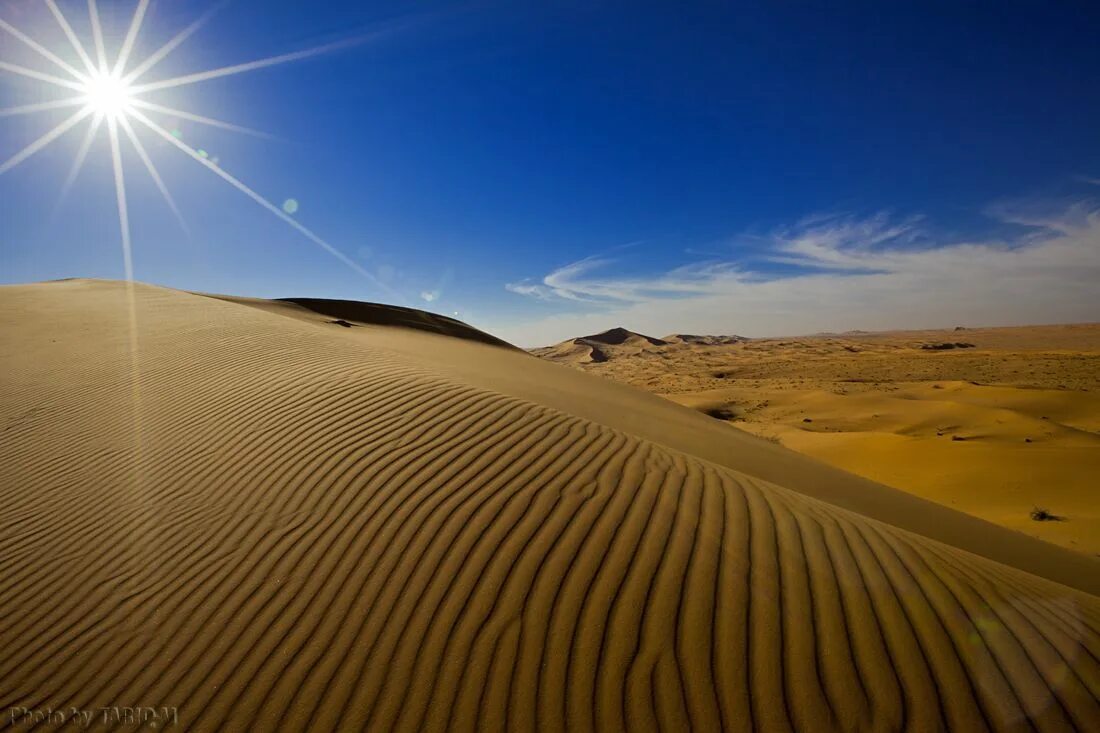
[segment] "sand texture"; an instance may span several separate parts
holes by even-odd
[[[95,281],[0,287],[0,704],[7,710],[129,705],[177,706],[182,727],[197,730],[913,730],[1100,730],[1100,575],[1094,560],[852,475],[655,396],[534,358],[452,322],[361,304],[219,298],[145,286]]]
[[[663,338],[666,346],[605,347],[600,364],[559,347],[535,350],[540,356],[650,391],[835,466],[1095,558],[1100,554],[1100,324],[1084,324],[913,332],[828,334],[801,338],[744,340],[721,344],[715,337]],[[1039,522],[1030,517],[1036,508],[1046,509],[1051,519]]]

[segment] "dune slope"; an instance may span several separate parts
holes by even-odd
[[[650,391],[845,470],[1093,558],[1100,557],[1100,510],[1095,477],[1100,474],[1100,323],[977,329],[846,334],[710,343],[702,336],[645,353],[621,353],[601,364],[564,359],[535,350],[542,357]],[[1040,507],[1061,521],[1034,521],[1031,514]],[[974,344],[965,348],[926,348],[957,343]],[[939,537],[957,545],[959,537]]]
[[[0,702],[5,710],[136,705],[178,706],[181,723],[195,730],[510,729],[888,730],[1100,728],[1100,605],[1088,560],[812,462],[673,404],[490,344],[365,321],[337,325],[321,305],[220,299],[137,284],[132,303],[124,283],[72,281],[0,288],[0,568]]]

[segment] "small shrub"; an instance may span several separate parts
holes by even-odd
[[[1039,507],[1035,507],[1029,514],[1030,518],[1034,521],[1040,522],[1053,521],[1066,521],[1065,517],[1053,514],[1046,509]]]

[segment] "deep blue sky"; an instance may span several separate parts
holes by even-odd
[[[644,277],[711,258],[781,275],[784,265],[766,261],[767,234],[821,213],[922,215],[950,240],[1000,236],[1003,225],[985,217],[990,204],[1023,197],[1080,199],[1100,192],[1081,179],[1100,178],[1100,11],[1095,3],[927,2],[484,2],[444,3],[235,0],[150,75],[150,80],[302,49],[365,32],[384,31],[360,47],[162,93],[156,100],[267,131],[280,140],[262,140],[179,121],[184,140],[217,156],[222,166],[274,201],[299,200],[298,220],[389,283],[409,304],[455,313],[487,327],[510,326],[562,313],[605,307],[507,292],[506,283],[534,283],[561,266],[595,255],[614,258],[617,277]],[[193,231],[183,234],[133,154],[126,153],[137,279],[181,288],[264,296],[304,295],[379,300],[394,299],[177,152],[147,137],[148,147]],[[81,135],[75,131],[0,179],[0,282],[19,282],[73,276],[123,276],[106,145],[102,136],[69,199],[51,220],[51,211]],[[153,3],[135,58],[153,50],[215,3],[206,0]],[[38,0],[0,0],[0,14],[68,59],[76,60]],[[0,119],[0,161],[65,117],[64,112]],[[58,96],[40,84],[0,73],[2,107]],[[135,2],[100,1],[110,44],[117,46]],[[4,36],[0,59],[50,71],[49,63]],[[82,36],[89,42],[84,2],[61,1]],[[439,292],[429,304],[421,292]]]

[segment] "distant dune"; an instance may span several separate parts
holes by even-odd
[[[565,363],[602,363],[616,356],[633,355],[650,350],[654,347],[667,346],[666,341],[634,332],[621,327],[616,327],[600,333],[568,340],[549,347],[530,350],[534,355]]]
[[[589,341],[611,345],[644,344],[656,346],[660,346],[666,344],[662,340],[636,333],[621,327],[616,327],[603,332],[585,337],[581,340]]]
[[[677,343],[693,345],[704,345],[708,346],[736,344],[748,340],[742,337],[731,335],[704,335],[682,334],[671,334],[661,339],[667,343]]]
[[[568,364],[604,363],[614,358],[652,355],[658,353],[664,354],[668,351],[657,347],[667,347],[674,351],[682,347],[728,345],[740,343],[747,340],[738,336],[723,336],[680,334],[671,334],[662,338],[655,338],[620,327],[616,327],[597,334],[570,339],[548,347],[529,349],[530,353],[548,360]]]
[[[0,288],[0,586],[0,701],[6,710],[127,705],[178,706],[180,723],[193,730],[844,730],[1100,730],[1100,574],[1093,560],[853,475],[645,392],[532,357],[456,321],[385,306],[328,301],[265,301],[181,292],[124,283],[78,280]],[[663,348],[629,333],[605,348]]]

